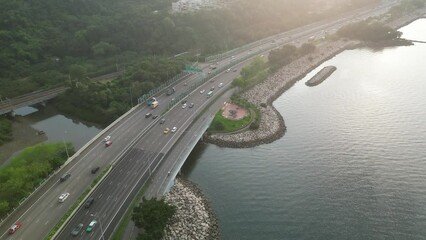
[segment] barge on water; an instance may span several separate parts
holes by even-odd
[[[308,86],[315,86],[321,83],[333,73],[337,68],[334,66],[326,66],[320,71],[316,74],[309,80],[305,83]]]

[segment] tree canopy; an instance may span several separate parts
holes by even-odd
[[[161,240],[164,234],[164,230],[169,219],[172,217],[176,210],[174,206],[165,203],[164,199],[158,200],[154,198],[148,200],[144,199],[138,206],[134,208],[132,216],[132,220],[134,221],[136,226],[144,229],[144,233],[139,235],[138,239],[143,240]]]

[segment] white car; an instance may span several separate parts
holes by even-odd
[[[97,222],[96,220],[92,220],[86,228],[86,232],[91,232],[95,226],[96,226]]]
[[[103,141],[106,142],[110,140],[111,138],[111,136],[107,135],[109,136],[105,137]]]
[[[173,133],[177,131],[177,127],[173,127],[171,131]]]
[[[226,71],[227,73],[231,71],[231,68],[228,68]]]
[[[200,92],[200,94],[203,94],[205,91],[205,89],[202,89]]]
[[[59,202],[63,202],[67,199],[70,194],[67,192],[66,193],[62,193],[59,197]]]
[[[186,103],[182,105],[182,109],[185,109],[187,105]]]
[[[221,88],[223,85],[223,83],[219,83],[218,87]]]

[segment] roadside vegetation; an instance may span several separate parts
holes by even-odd
[[[25,149],[15,157],[11,159],[9,164],[2,168],[0,168],[0,218],[3,218],[10,210],[19,205],[19,202],[28,196],[37,186],[43,182],[46,177],[56,169],[60,167],[67,159],[66,149],[63,143],[54,143],[50,144],[39,144]],[[67,146],[69,154],[73,154],[73,148],[71,144],[67,142]]]
[[[113,121],[132,107],[137,104],[137,98],[154,88],[160,85],[179,73],[183,67],[186,60],[181,58],[148,57],[143,60],[128,67],[125,73],[116,79],[105,81],[95,81],[85,78],[83,74],[76,80],[72,81],[70,85],[71,88],[65,93],[56,98],[54,102],[56,108],[63,112],[77,117],[83,120],[106,125]]]
[[[2,117],[0,117],[0,146],[7,142],[12,141],[13,137],[12,128],[12,122],[6,118]]]
[[[233,80],[232,85],[236,87],[238,87],[243,90],[247,89],[259,83],[265,79],[268,75],[268,66],[266,62],[264,61],[262,57],[258,56],[253,59],[249,65],[250,66],[244,67],[241,71],[241,76]]]
[[[371,4],[376,4],[380,0],[354,0],[347,4],[336,4],[331,7],[318,11],[318,6],[309,0],[293,1],[266,0],[261,6],[254,0],[231,3],[225,8],[212,10],[205,10],[184,14],[170,14],[172,0],[147,0],[125,1],[97,0],[89,1],[79,0],[68,2],[22,0],[18,1],[0,0],[0,43],[3,48],[0,52],[0,95],[10,98],[30,92],[55,86],[66,85],[72,88],[55,102],[57,107],[63,112],[94,123],[108,124],[131,107],[137,98],[174,76],[182,70],[184,63],[197,61],[206,55],[226,51],[267,36],[313,22],[326,17],[331,17],[345,11]],[[110,73],[119,73],[120,77],[116,79],[96,82],[92,78]],[[183,59],[169,58],[182,53]]]
[[[248,116],[245,116],[244,118],[237,120],[228,119],[223,116],[223,110],[220,110],[215,116],[210,126],[210,127],[206,130],[211,133],[218,132],[233,132],[242,128],[246,126],[249,124],[251,117],[250,110]]]
[[[138,236],[138,240],[161,240],[164,235],[164,230],[168,222],[173,215],[176,211],[176,207],[168,204],[162,199],[158,200],[154,198],[147,200],[144,198],[142,202],[136,207],[135,207],[132,215],[132,219],[137,227],[145,230]]]
[[[316,48],[314,44],[306,43],[298,48],[293,45],[286,45],[270,52],[267,63],[261,56],[255,58],[249,65],[241,70],[241,76],[233,80],[232,85],[240,88],[240,93],[260,83],[266,79],[270,73],[276,71],[296,59],[307,54],[314,52]],[[220,131],[227,132],[232,132],[241,127],[242,123],[239,121],[235,121],[223,118],[222,114],[217,114],[209,128],[208,132],[211,133]],[[254,130],[259,128],[261,117],[261,113],[258,107],[241,97],[241,95],[237,93],[231,97],[231,102],[244,108],[251,112],[255,113],[254,120],[250,125],[250,129]],[[261,104],[261,107],[266,107],[266,102]],[[246,125],[249,121],[247,119]]]
[[[338,30],[337,35],[345,38],[363,41],[368,44],[384,46],[409,45],[413,44],[409,41],[401,38],[402,33],[389,27],[382,23],[378,22],[375,20],[367,20],[359,22],[350,24],[343,27]]]
[[[310,43],[304,43],[301,47],[297,48],[296,46],[289,44],[283,46],[275,50],[272,50],[269,55],[268,59],[268,63],[270,68],[272,72],[274,72],[278,70],[284,66],[290,63],[296,59],[301,57],[307,54],[311,53],[315,51],[316,47],[314,44]]]

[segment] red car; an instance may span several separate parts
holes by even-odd
[[[9,228],[8,232],[9,234],[13,234],[21,227],[21,223],[15,223],[14,225]]]
[[[111,145],[112,145],[112,141],[110,140],[109,140],[105,142],[105,146],[108,147]]]

